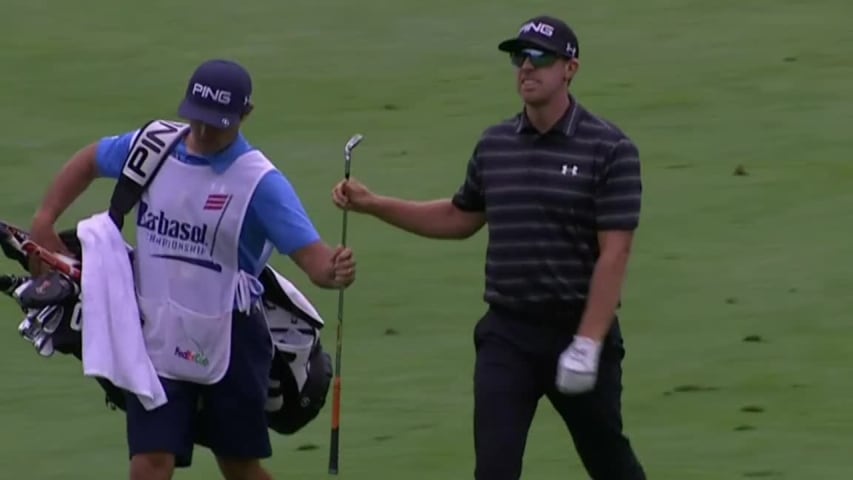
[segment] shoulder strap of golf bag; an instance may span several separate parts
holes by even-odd
[[[187,124],[162,120],[152,120],[140,129],[132,144],[120,176],[114,188],[110,202],[109,215],[118,228],[122,229],[125,217],[136,205],[144,192],[159,171],[171,151],[183,137],[190,128]]]

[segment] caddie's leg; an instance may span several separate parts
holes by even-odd
[[[130,477],[131,480],[171,480],[173,475],[175,464],[175,458],[173,454],[164,452],[162,453],[147,453],[134,455],[131,460]]]
[[[217,457],[217,462],[220,470],[223,476],[226,480],[273,480],[273,478],[261,465],[259,460],[231,459],[221,458]]]
[[[596,387],[589,393],[577,395],[565,395],[557,391],[553,385],[548,389],[547,396],[565,422],[571,434],[578,454],[592,480],[645,480],[646,476],[623,429],[621,409],[622,379],[621,363],[625,353],[618,328],[603,343]],[[556,351],[553,363],[556,372],[557,356]]]
[[[200,420],[200,428],[204,435],[207,445],[215,455],[223,476],[228,480],[268,480],[272,478],[260,465],[260,459],[269,458],[272,454],[265,410],[270,370],[274,351],[266,320],[261,309],[256,308],[251,315],[235,314],[232,323],[232,343],[229,367],[223,379],[216,384],[204,388],[203,396],[205,408]]]
[[[529,430],[539,399],[542,394],[535,372],[535,364],[528,354],[519,349],[501,334],[495,323],[501,321],[492,313],[488,313],[476,326],[474,335],[476,352],[474,379],[474,437],[476,460],[474,477],[478,480],[516,480],[521,478],[523,456]]]
[[[131,461],[130,470],[130,480],[171,480],[175,467],[186,467],[191,464],[193,449],[193,422],[198,397],[196,387],[191,384],[160,378],[169,401],[166,404],[151,411],[146,411],[135,395],[125,392],[127,439]]]

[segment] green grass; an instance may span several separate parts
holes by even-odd
[[[853,122],[851,2],[822,0],[588,2],[512,1],[349,2],[185,1],[152,0],[143,4],[97,0],[5,0],[0,18],[2,219],[26,225],[49,178],[76,149],[100,137],[129,130],[154,117],[172,117],[191,69],[204,58],[223,56],[240,59],[255,75],[257,108],[245,131],[293,181],[323,236],[333,244],[340,236],[340,216],[329,200],[329,190],[342,174],[342,145],[353,132],[367,135],[354,157],[354,174],[382,193],[422,199],[451,195],[462,180],[466,161],[481,130],[519,109],[509,62],[495,47],[527,17],[546,11],[568,19],[580,34],[582,67],[573,89],[586,107],[618,123],[641,147],[646,189],[643,218],[625,293],[623,324],[627,345],[624,409],[627,429],[651,479],[712,480],[746,478],[847,479],[850,469],[851,328],[845,306],[853,283],[847,268],[853,211],[850,126]],[[481,298],[485,235],[463,242],[436,242],[413,237],[356,216],[349,234],[360,264],[359,280],[347,296],[341,478],[459,479],[472,477],[471,405],[472,327],[484,308]],[[0,477],[41,479],[127,478],[123,416],[104,409],[96,382],[82,378],[80,363],[68,358],[40,359],[15,332],[18,314],[9,300],[0,306],[7,327],[0,339]],[[584,478],[566,431],[545,401],[532,427],[524,479]],[[276,436],[270,468],[278,478],[325,479],[329,410],[295,438]],[[101,181],[62,217],[63,228],[106,207],[110,184]],[[273,262],[306,291],[334,327],[336,294],[311,288],[285,258]],[[197,450],[195,469],[177,474],[182,479],[217,478],[208,451]],[[714,390],[664,394],[682,385],[714,386]],[[764,407],[760,414],[740,411],[749,404]],[[742,342],[749,334],[762,335],[763,343]],[[334,328],[328,328],[326,344],[333,347]],[[748,176],[731,174],[741,164]]]

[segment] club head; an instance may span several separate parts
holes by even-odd
[[[357,134],[352,136],[346,144],[344,150],[346,159],[349,161],[351,158],[351,154],[355,147],[359,145],[359,144],[364,138],[362,134]]]
[[[54,354],[55,350],[53,344],[52,338],[47,334],[43,332],[33,343],[35,348],[39,355],[46,357],[50,357]]]
[[[0,236],[5,237],[11,237],[12,233],[8,226],[9,225],[4,222],[0,221]]]
[[[20,284],[20,280],[18,277],[11,275],[0,275],[0,291],[9,295],[11,295],[15,288]]]
[[[27,334],[30,330],[32,325],[29,319],[25,319],[19,324],[18,329],[19,335],[25,338],[27,338]]]
[[[351,154],[354,149],[362,140],[364,138],[362,134],[357,134],[352,136],[346,144],[344,149],[345,157],[345,168],[344,175],[346,179],[349,179],[350,175]],[[343,213],[346,214],[346,211]]]
[[[46,307],[39,309],[36,317],[36,321],[44,328],[45,325],[47,325],[57,312],[62,308],[55,305],[51,305]]]
[[[42,332],[42,325],[36,321],[34,312],[30,312],[25,319],[19,326],[19,334],[25,339],[30,342],[33,342]]]
[[[11,225],[0,220],[0,243],[3,248],[3,253],[9,258],[13,258],[21,255],[26,256],[26,253],[23,251],[22,242],[29,238],[28,235],[24,235],[22,232]]]
[[[29,287],[32,283],[33,279],[27,279],[20,284],[12,291],[11,295],[14,299],[20,303],[21,296]]]
[[[29,233],[11,224],[1,221],[0,222],[0,236],[5,237],[12,241],[17,242],[22,242],[29,239]]]
[[[51,334],[55,333],[62,321],[64,316],[65,310],[63,307],[60,307],[50,315],[50,317],[43,321],[43,329],[45,333]]]

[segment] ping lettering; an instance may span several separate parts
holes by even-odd
[[[226,105],[230,104],[231,100],[231,91],[214,89],[209,86],[198,83],[194,83],[192,90],[192,95],[197,95],[202,98],[216,101],[218,103]]]
[[[540,22],[529,22],[521,27],[520,32],[526,33],[532,30],[542,35],[549,37],[553,35],[554,31],[554,27],[548,24]]]
[[[157,155],[161,155],[167,144],[164,139],[179,131],[179,126],[164,122],[158,122],[163,128],[152,128],[144,132],[144,136],[139,140],[129,159],[126,169],[136,175],[133,179],[142,185],[151,172],[145,169],[151,170],[145,164],[150,153]]]

